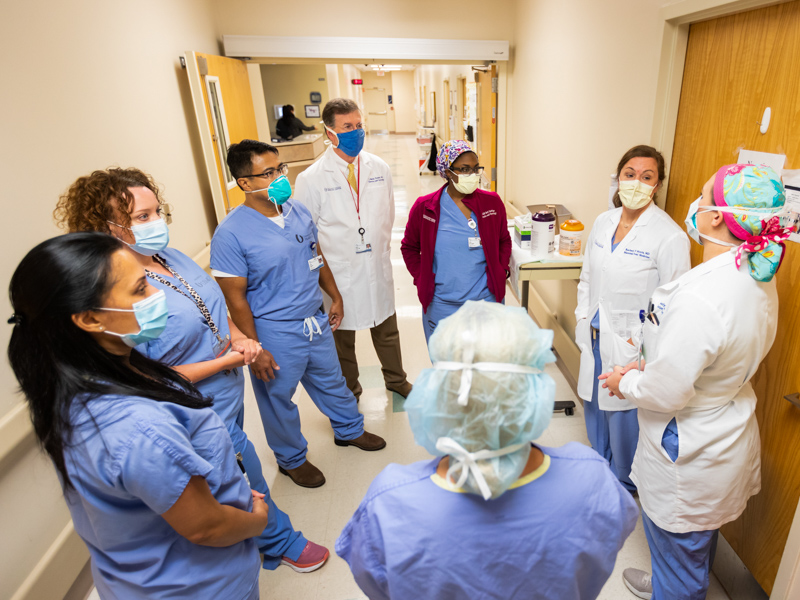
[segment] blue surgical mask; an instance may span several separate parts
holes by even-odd
[[[166,249],[169,243],[169,230],[166,222],[162,219],[135,225],[131,227],[125,227],[109,221],[110,223],[123,228],[128,229],[134,234],[135,244],[128,244],[133,250],[140,254],[147,256],[152,256]]]
[[[140,327],[140,332],[123,334],[109,331],[103,332],[115,336],[120,337],[125,344],[132,347],[154,340],[159,337],[166,327],[168,316],[168,308],[165,292],[161,290],[144,299],[133,304],[131,309],[105,308],[99,308],[99,310],[118,312],[133,312]]]
[[[338,144],[334,147],[339,149],[348,156],[356,158],[363,148],[366,133],[364,129],[360,128],[341,133],[336,133],[326,125],[326,129],[337,136]]]

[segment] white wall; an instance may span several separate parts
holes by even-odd
[[[524,211],[527,204],[551,202],[564,204],[585,224],[587,234],[595,218],[606,209],[609,178],[622,154],[633,145],[650,142],[658,72],[662,26],[658,9],[664,3],[657,0],[572,0],[568,2],[553,2],[549,0],[525,0],[518,2],[515,17],[513,62],[511,66],[506,181],[506,198]],[[566,281],[539,283],[536,287],[568,332],[574,331],[574,310],[576,303],[576,283]]]
[[[5,231],[0,238],[0,282],[6,286],[16,265],[33,245],[59,232],[51,219],[56,200],[74,179],[95,169],[116,165],[136,166],[152,173],[175,208],[175,220],[170,230],[173,245],[193,256],[209,239],[214,225],[213,208],[204,173],[187,79],[177,60],[186,49],[219,54],[209,1],[188,0],[142,0],[132,3],[85,0],[78,2],[28,2],[3,2],[0,24],[0,53],[3,57],[2,69],[0,171],[2,180]],[[0,537],[0,598],[9,598],[64,527],[69,517],[51,464],[29,443],[0,465]],[[21,401],[13,376],[5,360],[0,363],[0,419]],[[11,311],[5,291],[0,296],[0,347],[6,348],[11,328],[4,323]]]

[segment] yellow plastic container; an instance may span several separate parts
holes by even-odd
[[[577,257],[581,256],[581,242],[584,229],[584,225],[579,220],[571,219],[562,223],[560,227],[559,246],[559,253],[564,256]]]

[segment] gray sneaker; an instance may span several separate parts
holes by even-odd
[[[644,571],[632,568],[624,569],[623,576],[624,582],[628,589],[637,597],[646,600],[652,599],[652,592],[651,575]]]

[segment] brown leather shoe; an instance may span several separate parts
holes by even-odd
[[[384,439],[377,435],[365,431],[362,435],[357,438],[350,440],[342,440],[334,438],[334,441],[337,446],[349,446],[351,445],[365,451],[375,451],[383,449],[386,445],[386,441]]]
[[[293,469],[285,469],[279,466],[279,472],[291,478],[290,479],[298,486],[309,488],[316,488],[322,486],[326,481],[322,472],[307,460],[298,467]]]
[[[413,388],[412,384],[406,380],[404,383],[397,386],[387,386],[386,389],[396,393],[405,399],[406,399],[411,392]]]

